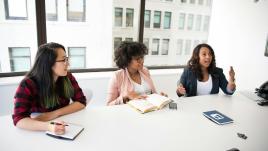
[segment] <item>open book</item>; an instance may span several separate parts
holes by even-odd
[[[151,94],[145,99],[135,99],[128,102],[128,104],[142,113],[150,112],[151,111],[158,110],[162,108],[166,105],[171,102],[171,101],[172,100],[167,97],[157,94]]]
[[[82,126],[73,124],[67,123],[67,126],[65,126],[65,134],[61,135],[58,135],[52,132],[48,131],[46,131],[46,134],[49,136],[54,137],[60,139],[73,140],[82,132],[84,128]]]

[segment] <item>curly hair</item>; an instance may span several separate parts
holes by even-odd
[[[142,57],[149,52],[146,46],[142,43],[137,42],[123,41],[117,49],[115,50],[114,55],[114,60],[116,64],[119,68],[123,69],[127,67],[131,61],[133,57],[141,56]]]
[[[212,56],[212,60],[208,68],[208,73],[211,74],[214,70],[216,68],[216,64],[214,51],[210,45],[206,44],[200,44],[196,46],[193,51],[191,58],[188,62],[187,66],[195,73],[199,81],[203,80],[203,76],[200,64],[199,63],[200,58],[199,57],[200,50],[203,46],[204,47],[208,48]]]

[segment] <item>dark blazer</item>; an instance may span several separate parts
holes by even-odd
[[[191,96],[196,96],[197,90],[197,77],[193,71],[189,68],[185,68],[182,74],[180,79],[177,83],[177,85],[182,84],[186,90],[186,96],[190,97]],[[224,93],[230,95],[234,94],[233,93],[229,93],[227,90],[228,81],[227,81],[222,69],[216,67],[216,69],[211,73],[212,81],[212,89],[210,93],[211,94],[215,94],[219,93],[219,88],[221,88]],[[178,96],[182,96],[182,94],[178,93],[177,94]]]

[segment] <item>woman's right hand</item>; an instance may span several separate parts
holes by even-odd
[[[52,122],[48,123],[48,131],[52,132],[58,135],[63,135],[65,132],[65,122],[61,121],[59,122]]]
[[[185,95],[186,93],[186,91],[182,84],[180,83],[177,88],[176,92],[182,95]]]
[[[131,100],[134,99],[143,99],[147,98],[147,95],[140,95],[133,91],[131,92],[130,92],[126,95],[128,96],[123,97],[124,104],[125,103],[126,103]],[[125,101],[126,100],[128,101]]]

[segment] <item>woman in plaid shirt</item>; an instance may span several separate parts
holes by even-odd
[[[65,129],[64,122],[60,121],[58,124],[52,123],[47,122],[63,115],[72,113],[80,110],[86,107],[86,99],[82,91],[77,82],[71,73],[67,71],[69,65],[68,58],[66,55],[64,46],[56,43],[48,43],[40,46],[36,55],[35,63],[32,68],[21,82],[19,86],[16,91],[14,105],[14,112],[12,116],[14,123],[17,127],[30,130],[51,131],[57,134],[65,134]],[[31,117],[31,113],[35,113],[36,112],[42,113],[36,117]],[[70,97],[73,101],[70,105]]]

